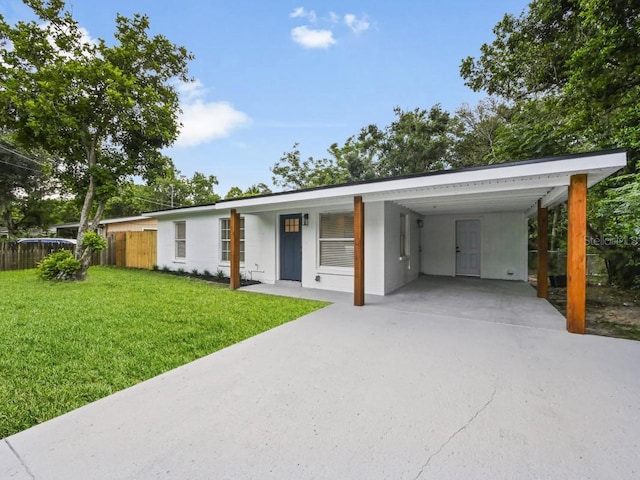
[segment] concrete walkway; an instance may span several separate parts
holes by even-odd
[[[563,325],[562,317],[551,309],[539,325],[542,310],[512,292],[494,300],[492,315],[490,302],[475,309],[460,299],[460,311],[430,309],[409,301],[411,295],[427,295],[425,289],[406,290],[359,309],[342,300],[328,307],[9,438],[0,442],[0,478],[23,480],[126,479],[488,479],[635,479],[640,477],[640,374],[640,342],[568,334],[552,322]],[[522,302],[515,321],[501,310],[502,301],[510,309],[509,294]],[[432,294],[443,300],[451,290]]]

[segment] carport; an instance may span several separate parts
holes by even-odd
[[[455,322],[462,320],[484,322],[524,327],[563,330],[565,326],[565,319],[548,301],[537,297],[535,289],[529,283],[517,281],[483,279],[472,277],[453,277],[422,275],[414,281],[385,296],[367,295],[365,299],[367,305],[385,310],[393,317],[402,314],[413,314],[436,321]],[[352,302],[352,296],[348,293],[306,288],[283,284],[276,285],[260,284],[242,288],[244,290],[259,293],[327,301],[345,306]]]
[[[299,216],[314,229],[304,242],[309,253],[303,254],[302,286],[346,291],[350,287],[342,280],[330,284],[329,276],[317,263],[320,246],[318,223],[324,209],[350,209],[353,213],[352,270],[343,269],[341,278],[353,276],[353,302],[357,307],[365,304],[365,294],[386,295],[416,279],[420,273],[439,276],[527,281],[528,218],[536,218],[538,227],[538,297],[546,299],[548,270],[547,241],[547,210],[566,201],[569,209],[567,276],[568,280],[567,331],[584,334],[586,301],[586,217],[587,189],[626,166],[626,151],[618,149],[543,158],[470,168],[432,172],[417,175],[332,186],[219,203],[216,208],[229,209],[231,221],[231,288],[238,288],[240,275],[240,214],[288,213],[301,212]]]

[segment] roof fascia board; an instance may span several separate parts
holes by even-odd
[[[310,200],[317,201],[332,197],[341,196],[349,197],[358,195],[377,194],[392,191],[409,190],[433,186],[441,186],[462,183],[515,179],[526,177],[561,175],[570,175],[611,168],[620,169],[626,165],[626,152],[616,152],[597,156],[577,157],[552,161],[515,165],[506,164],[501,168],[481,169],[477,170],[452,172],[448,174],[415,177],[352,185],[338,186],[328,189],[293,192],[282,195],[240,199],[217,204],[217,208],[242,208],[256,205],[277,204]]]
[[[364,201],[372,201],[379,200],[390,201],[407,200],[416,198],[458,196],[477,195],[477,194],[521,191],[544,188],[550,190],[557,186],[566,186],[568,181],[566,176],[544,179],[543,180],[538,177],[529,181],[525,180],[504,181],[478,182],[473,184],[455,185],[450,185],[439,187],[426,187],[422,189],[416,189],[409,191],[401,191],[389,193],[371,194],[364,196]]]
[[[146,213],[147,216],[153,217],[176,216],[181,216],[202,213],[208,213],[216,210],[216,204],[199,206],[190,207],[186,207],[178,209],[163,210],[159,211],[151,212]]]
[[[220,211],[225,212],[232,208],[236,208],[240,213],[247,214],[254,214],[286,210],[297,211],[321,207],[323,208],[328,207],[332,208],[341,207],[353,208],[353,199],[350,197],[336,197],[332,198],[322,199],[322,201],[315,199],[312,201],[300,201],[294,202],[290,201],[285,203],[259,205],[255,205],[247,207],[228,207],[224,209],[221,208]]]
[[[408,195],[424,195],[424,190],[420,194],[411,192],[430,187],[441,187],[462,184],[472,185],[479,182],[514,181],[523,181],[530,176],[550,179],[554,177],[565,177],[565,186],[569,177],[575,174],[586,173],[594,183],[626,165],[626,150],[616,150],[611,152],[579,154],[568,157],[543,159],[536,161],[515,162],[511,164],[492,165],[488,168],[478,168],[427,175],[422,175],[314,189],[224,201],[213,205],[187,207],[183,209],[152,212],[145,214],[154,217],[187,215],[201,213],[207,213],[222,210],[236,209],[248,212],[279,210],[286,206],[303,208],[318,205],[327,205],[331,202],[348,203],[355,195],[369,196],[371,202],[377,196],[382,200],[391,200],[397,198],[404,198]],[[555,187],[558,180],[554,180],[547,186]],[[461,189],[459,193],[467,193]]]

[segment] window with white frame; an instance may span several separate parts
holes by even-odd
[[[400,215],[400,236],[399,240],[400,244],[400,257],[407,257],[406,238],[406,216],[403,212]]]
[[[174,222],[175,254],[175,259],[182,259],[186,258],[186,221],[178,221]]]
[[[229,262],[231,257],[231,237],[230,218],[224,218],[220,220],[220,230],[221,252],[221,262]],[[245,221],[244,217],[240,217],[240,262],[245,262]]]
[[[322,267],[344,267],[348,268],[354,266],[354,225],[353,212],[336,212],[334,213],[324,213],[320,214],[319,246],[319,265]]]

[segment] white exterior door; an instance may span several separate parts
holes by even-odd
[[[481,272],[480,268],[481,248],[480,242],[481,236],[480,220],[475,219],[473,220],[460,220],[456,221],[456,275],[465,276],[480,276]]]

